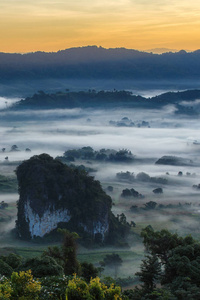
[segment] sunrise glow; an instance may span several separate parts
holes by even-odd
[[[101,46],[107,48],[123,47],[142,50],[154,48],[162,48],[195,50],[200,48],[200,2],[197,0],[188,1],[184,0],[159,0],[161,1],[153,0],[86,0],[67,1],[61,0],[2,0],[0,6],[0,31],[1,41],[0,52],[7,52],[57,51],[65,48],[93,45]]]

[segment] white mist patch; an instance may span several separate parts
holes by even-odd
[[[0,109],[4,109],[9,107],[20,100],[22,99],[18,98],[14,98],[0,97]]]
[[[11,194],[7,193],[9,194],[0,194],[0,202],[5,201],[3,202],[9,203],[13,203],[17,201],[18,201],[19,197],[20,196],[16,193],[13,194],[9,193]]]

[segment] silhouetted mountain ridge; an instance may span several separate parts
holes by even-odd
[[[120,48],[110,49],[94,46],[74,48],[49,53],[43,52],[39,52],[23,54],[16,54],[0,53],[0,80],[8,80],[28,78],[32,79],[57,78],[94,78],[99,79],[103,78],[124,79],[135,79],[133,80],[143,79],[147,80],[151,79],[183,79],[200,78],[200,50],[189,53],[183,50],[176,53],[169,52],[169,53],[158,54],[148,53],[130,49]]]

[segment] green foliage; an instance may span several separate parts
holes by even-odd
[[[50,300],[54,299],[65,300],[66,298],[65,293],[66,295],[66,288],[68,284],[69,279],[73,279],[71,277],[65,276],[60,276],[62,277],[56,276],[46,276],[48,277],[43,277],[40,279],[41,283],[40,299],[45,300]]]
[[[90,280],[89,284],[88,284],[83,280],[79,278],[75,275],[73,279],[69,281],[68,286],[66,292],[66,300],[78,300],[82,299],[91,300],[103,300],[101,299],[110,300],[121,300],[121,288],[112,284],[109,287],[102,283],[101,283],[99,278],[97,277],[93,279]]]
[[[122,287],[125,287],[138,283],[138,279],[134,276],[130,276],[126,277],[122,277],[124,278],[118,277],[116,278],[115,283],[118,285]]]
[[[12,274],[13,270],[13,268],[6,263],[6,262],[1,259],[0,260],[0,273],[1,275],[10,276]]]
[[[11,299],[21,299],[26,300],[24,299],[30,300],[34,299],[39,299],[39,294],[41,289],[41,285],[39,281],[33,279],[33,277],[30,270],[26,272],[23,271],[18,273],[16,272],[14,272],[11,276],[11,281],[10,279],[12,289],[11,296],[12,296]]]
[[[154,231],[152,227],[149,226],[142,230],[142,235],[144,238],[144,242],[146,249],[149,254],[143,261],[140,272],[137,273],[143,284],[141,290],[135,289],[133,294],[142,296],[140,297],[133,297],[134,300],[141,299],[176,299],[180,300],[187,299],[200,299],[200,243],[195,240],[190,236],[184,238],[180,237],[176,234],[172,234],[168,230]],[[156,284],[158,283],[162,285],[162,289],[157,289]]]
[[[83,147],[79,149],[71,149],[64,152],[64,154],[63,158],[68,160],[70,157],[70,161],[72,158],[76,159],[89,160],[87,159],[100,161],[119,162],[126,162],[126,163],[135,161],[134,160],[134,156],[130,151],[126,149],[122,149],[118,151],[117,151],[113,149],[101,149],[98,151],[94,151],[91,147],[87,146],[88,147]],[[62,159],[62,157],[59,158]]]
[[[0,280],[0,299],[5,300],[3,299],[17,300],[15,299],[22,300],[35,300],[40,299],[39,296],[41,288],[41,285],[39,281],[34,279],[32,275],[30,270],[26,272],[23,271],[18,273],[17,272],[13,272],[10,279],[4,279],[6,278]]]
[[[141,271],[136,273],[135,276],[136,274],[143,283],[143,286],[146,291],[152,291],[155,289],[156,285],[157,282],[161,274],[161,264],[160,264],[156,255],[148,255],[142,262],[141,267]]]
[[[95,278],[98,274],[98,268],[94,267],[95,266],[91,263],[86,262],[82,262],[81,265],[81,275],[87,283],[88,282],[89,282],[91,278]]]
[[[64,237],[62,246],[62,250],[64,262],[64,271],[65,275],[71,275],[74,273],[80,273],[80,267],[79,263],[77,259],[77,248],[76,239],[79,238],[78,234],[74,232],[72,232],[72,233],[67,230],[63,230],[61,231],[64,235]]]
[[[77,279],[76,274],[73,279],[68,282],[68,286],[66,290],[66,300],[73,300],[86,299],[90,299],[89,296],[89,291],[88,286],[86,282],[80,278],[78,278]]]
[[[157,203],[153,201],[150,201],[144,204],[145,205],[145,209],[150,210],[151,209],[155,209],[157,205]]]
[[[12,290],[10,281],[5,277],[0,277],[0,299],[2,300],[11,299],[11,296]]]
[[[53,275],[58,276],[63,275],[64,269],[63,271],[63,267],[59,265],[53,257],[46,256],[40,257],[42,258],[37,257],[29,259],[26,260],[22,267],[23,270],[27,270],[31,269],[32,270],[32,274],[36,277],[53,276]]]
[[[125,218],[121,219],[121,216],[119,219],[113,215],[111,215],[111,220],[109,228],[109,233],[106,239],[107,244],[114,245],[117,247],[129,247],[128,243],[126,242],[126,238],[130,232],[130,224],[127,222],[125,222]],[[123,222],[120,221],[124,220],[123,221]]]
[[[55,259],[57,263],[63,267],[64,264],[63,261],[62,249],[60,247],[56,246],[50,246],[43,252],[42,256],[47,256],[51,257]]]
[[[64,229],[58,229],[58,233],[59,231],[63,236],[63,242],[61,247],[60,248],[56,246],[52,247],[48,247],[48,250],[44,251],[43,256],[44,257],[52,257],[61,266],[63,270],[65,275],[71,275],[74,273],[80,274],[80,265],[77,259],[77,246],[76,241],[79,237],[77,233],[75,232],[69,232],[68,230]],[[53,274],[56,275],[61,275],[59,274]]]
[[[144,243],[146,250],[153,254],[157,255],[160,260],[164,263],[166,263],[168,259],[170,251],[171,250],[177,246],[181,245],[183,242],[183,238],[179,237],[177,234],[173,234],[169,232],[170,231],[164,229],[160,231],[155,231],[149,226],[148,226],[142,230],[141,235],[144,239]]]
[[[0,259],[7,263],[13,270],[15,270],[20,267],[20,266],[22,263],[22,257],[14,253],[11,253],[6,256],[1,256]]]

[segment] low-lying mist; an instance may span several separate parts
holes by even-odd
[[[123,256],[125,261],[121,273],[125,274],[130,261],[135,261],[135,271],[138,271],[138,264],[142,256],[143,248],[139,235],[142,228],[149,224],[157,230],[164,228],[182,234],[193,234],[196,238],[200,237],[199,225],[200,217],[200,167],[199,155],[200,151],[199,118],[175,114],[175,108],[172,104],[161,109],[128,109],[95,110],[91,109],[63,109],[40,111],[0,111],[0,132],[1,136],[0,155],[0,175],[15,177],[14,171],[20,162],[38,154],[47,153],[54,157],[63,156],[64,152],[70,149],[78,149],[89,145],[96,151],[103,149],[113,149],[117,151],[121,149],[128,149],[135,156],[132,162],[121,162],[101,161],[89,159],[76,159],[72,163],[76,165],[85,165],[93,170],[90,174],[100,181],[105,191],[111,196],[113,203],[113,211],[116,216],[124,213],[128,222],[133,221],[136,226],[131,229],[135,236],[129,241],[130,247],[128,251],[136,252],[131,259],[129,254]],[[190,163],[160,164],[155,163],[163,156],[173,156],[180,157]],[[16,203],[19,194],[0,192],[0,202],[4,201],[9,204]],[[12,216],[8,223],[1,224],[0,236],[14,227],[16,218]],[[143,196],[141,197],[122,197],[123,189],[133,189]],[[116,175],[120,172],[124,173],[129,172],[134,175],[132,180],[126,179],[120,180]],[[16,100],[1,98],[2,108]],[[144,173],[148,175],[149,180],[139,180],[137,174]],[[156,202],[156,206],[152,208],[147,207],[146,202]],[[163,193],[157,194],[152,191],[157,188],[161,188]],[[135,123],[130,126],[126,124],[127,118],[129,123]],[[199,106],[199,101],[195,101],[195,105]],[[113,190],[108,190],[108,186],[112,186]],[[137,237],[137,243],[132,241]],[[115,248],[116,252],[121,250]]]

